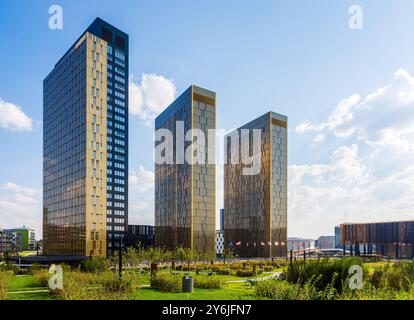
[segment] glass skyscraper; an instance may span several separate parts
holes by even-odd
[[[155,129],[168,129],[174,136],[174,164],[155,164],[155,230],[156,246],[171,248],[181,246],[203,252],[215,252],[215,164],[207,163],[208,156],[215,158],[215,139],[208,140],[208,129],[215,129],[216,111],[216,93],[192,85],[164,111],[156,118]],[[206,139],[205,150],[196,150],[196,153],[204,154],[206,159],[204,164],[196,163],[192,164],[184,161],[180,164],[179,158],[184,156],[184,151],[179,148],[178,139],[175,138],[181,129],[186,133],[193,129],[201,129]],[[196,137],[192,136],[184,145],[186,151]],[[162,141],[158,141],[155,144],[156,148]],[[190,158],[194,156],[194,152]]]
[[[226,153],[227,159],[224,170],[224,235],[225,247],[232,247],[240,257],[282,257],[286,255],[287,235],[287,117],[273,112],[269,112],[225,136]],[[261,133],[261,145],[260,154],[261,164],[259,173],[252,175],[243,175],[243,169],[247,166],[240,161],[232,164],[231,157],[232,150],[237,150],[240,159],[242,149],[241,144],[242,139],[233,140],[234,135],[241,136],[241,129],[248,129],[249,135],[248,139],[250,154],[253,149],[252,129],[259,129]]]
[[[123,242],[128,223],[128,35],[102,20],[98,17],[60,60],[44,81],[43,162],[43,223],[44,255],[54,255],[105,256],[109,254]]]

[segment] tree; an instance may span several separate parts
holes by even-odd
[[[224,264],[226,263],[226,259],[233,259],[237,257],[237,256],[232,248],[225,248],[222,255],[224,260]]]

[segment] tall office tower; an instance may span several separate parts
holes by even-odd
[[[286,255],[287,235],[287,117],[275,113],[269,112],[225,136],[227,161],[224,171],[224,205],[225,219],[224,228],[225,246],[233,248],[240,257],[281,257]],[[261,133],[259,154],[260,156],[260,169],[257,174],[248,175],[243,171],[247,166],[241,162],[242,149],[242,129],[247,129],[247,142],[244,150],[248,150],[252,154],[254,140],[252,129],[259,129]],[[238,154],[240,161],[231,161],[231,154],[233,149],[233,154]],[[240,139],[234,139],[237,135]]]
[[[155,164],[155,234],[157,246],[172,248],[180,246],[201,252],[215,252],[215,164],[208,164],[208,158],[215,158],[215,139],[208,139],[208,129],[215,129],[215,119],[216,97],[215,93],[192,85],[164,111],[155,120],[155,130],[168,129],[172,134],[174,142],[172,150],[164,150],[168,154],[173,153],[174,159],[173,164]],[[205,147],[200,150],[193,150],[188,147],[198,139],[192,129],[199,129],[204,133],[206,142]],[[156,141],[155,148],[160,148],[161,141]],[[189,156],[189,162],[184,159],[185,151]],[[196,159],[206,158],[205,164]],[[184,144],[184,135],[187,135],[187,140]]]
[[[43,148],[43,225],[44,253],[48,255],[105,256],[118,247],[124,238],[128,223],[128,35],[102,20],[97,18],[60,60],[44,81]]]

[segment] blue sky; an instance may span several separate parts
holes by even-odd
[[[409,0],[383,1],[307,1],[243,0],[175,1],[43,1],[3,0],[0,5],[0,143],[2,152],[0,156],[0,228],[26,224],[41,232],[42,148],[42,81],[57,61],[91,22],[98,16],[128,33],[130,37],[130,72],[133,76],[131,86],[144,100],[132,101],[134,107],[130,119],[131,223],[153,223],[153,197],[153,133],[152,118],[165,104],[193,83],[217,92],[217,127],[227,129],[238,127],[270,110],[287,115],[289,119],[289,235],[311,237],[333,233],[333,226],[343,221],[406,219],[414,216],[414,204],[410,194],[414,179],[412,133],[408,123],[414,116],[414,42],[412,38],[414,2]],[[49,7],[55,3],[63,7],[63,30],[48,29]],[[350,30],[348,8],[354,4],[360,5],[363,10],[363,30]],[[218,190],[218,207],[222,205],[222,191]]]

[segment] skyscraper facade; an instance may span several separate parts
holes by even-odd
[[[51,255],[106,256],[121,244],[126,232],[128,223],[128,35],[112,26],[98,17],[60,60],[44,81],[43,142],[43,224],[44,254]]]
[[[208,129],[215,129],[216,111],[216,96],[214,92],[195,86],[191,86],[155,119],[155,130],[168,129],[174,138],[173,150],[174,164],[155,164],[155,234],[157,246],[172,248],[179,246],[202,252],[215,252],[215,165],[208,163],[207,159],[215,156],[215,139],[208,139]],[[190,152],[190,162],[184,160],[184,155],[195,140],[192,129],[199,129],[204,133],[206,143],[203,149]],[[190,138],[180,148],[180,140],[185,134],[190,134]],[[205,163],[200,163],[194,160],[196,154],[205,156]],[[156,141],[155,148],[160,147],[161,141]]]
[[[224,170],[224,230],[225,246],[233,248],[240,257],[282,257],[286,255],[287,235],[287,117],[273,112],[269,112],[225,136],[226,154],[227,161]],[[241,129],[246,129],[249,134],[248,143],[248,150],[253,150],[252,129],[257,129],[261,131],[260,144],[260,171],[256,174],[249,175],[244,173],[245,164],[240,161],[235,163],[231,161],[232,151],[236,150],[241,159],[242,138],[234,139],[233,136],[242,137]]]

